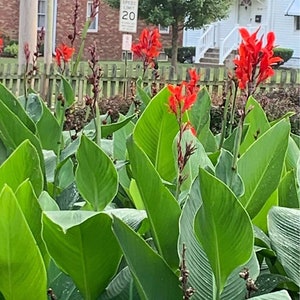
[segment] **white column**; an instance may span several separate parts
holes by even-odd
[[[53,0],[49,0],[47,1],[46,14],[45,35],[44,52],[44,61],[47,66],[51,65],[52,60],[53,42],[53,10],[54,2]]]
[[[19,72],[20,74],[22,71],[22,65],[26,63],[24,51],[24,44],[28,43],[31,54],[30,58],[30,62],[32,62],[33,54],[36,50],[37,38],[37,20],[38,4],[38,0],[20,0],[19,29],[19,50],[18,54]]]

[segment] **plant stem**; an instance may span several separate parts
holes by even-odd
[[[229,104],[230,102],[231,94],[229,94],[229,95],[226,99],[224,107],[223,117],[222,124],[221,135],[220,139],[219,150],[220,150],[223,144],[225,138],[226,132],[227,117]]]
[[[101,146],[101,123],[100,112],[99,107],[97,102],[95,106],[96,114],[95,124],[96,136],[96,143],[100,148]]]
[[[243,126],[244,120],[244,112],[240,119],[238,125],[236,134],[234,143],[233,154],[232,169],[235,170],[237,169],[237,162],[239,154],[240,145],[242,137]]]
[[[234,92],[232,106],[231,108],[230,119],[228,132],[229,136],[232,132],[232,128],[234,121],[236,106],[236,101],[238,88],[236,84],[234,86],[235,89]]]

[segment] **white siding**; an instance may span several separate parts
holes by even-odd
[[[286,16],[284,15],[289,4],[290,4],[290,0],[280,0],[274,1],[274,12],[272,22],[272,26],[271,30],[275,31],[276,39],[276,44],[281,47],[288,48],[292,48],[294,51],[293,57],[300,58],[300,30],[295,30],[295,17],[291,16]]]

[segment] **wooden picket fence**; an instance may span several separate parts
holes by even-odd
[[[179,65],[177,72],[170,65],[162,64],[158,70],[159,78],[156,80],[150,69],[143,75],[143,69],[141,64],[129,63],[125,69],[125,64],[119,63],[105,63],[101,65],[102,74],[100,86],[101,90],[101,97],[108,98],[112,97],[116,95],[128,96],[130,92],[130,83],[142,76],[144,85],[150,84],[155,85],[158,90],[167,84],[176,84],[189,79],[188,70],[191,66]],[[31,79],[31,87],[40,94],[50,107],[53,107],[56,98],[59,92],[60,83],[61,79],[55,65],[51,65],[50,68],[43,64],[39,64],[38,69],[38,73]],[[223,66],[217,67],[201,67],[201,65],[194,65],[200,75],[200,86],[206,86],[210,94],[221,96],[223,92],[227,78],[227,72]],[[260,89],[264,91],[268,91],[279,88],[288,89],[292,87],[300,88],[300,70],[279,68],[274,76],[262,85]],[[21,96],[24,92],[24,75],[18,75],[18,65],[12,63],[0,64],[0,82],[15,94]],[[89,72],[87,63],[80,63],[76,76],[70,76],[67,71],[65,75],[70,81],[74,90],[78,106],[84,105],[84,99],[86,95],[91,95],[91,86],[88,82],[88,76]]]

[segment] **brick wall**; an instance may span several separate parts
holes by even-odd
[[[101,60],[120,60],[122,56],[122,32],[119,32],[119,10],[110,8],[104,1],[100,1],[100,4],[98,20],[98,31],[88,33],[85,46],[84,56],[88,57],[87,47],[95,40],[97,46],[98,52]],[[67,35],[72,34],[73,30],[72,24],[73,20],[74,2],[69,0],[57,0],[56,38],[56,44],[63,43],[70,45],[70,41]],[[18,39],[18,26],[19,0],[0,0],[0,34],[3,33],[7,35],[12,39]],[[78,30],[81,31],[86,20],[87,0],[81,0],[79,9]],[[171,43],[171,30],[170,33],[161,35],[161,39],[163,47],[170,47]],[[147,26],[142,20],[138,20],[138,33],[133,34],[133,42],[137,41],[140,34],[141,30]],[[80,36],[75,40],[75,48],[79,49]],[[182,34],[179,42],[182,44]]]
[[[13,40],[17,40],[18,38],[18,33],[19,21],[17,16],[19,15],[19,0],[0,0],[0,34],[3,35],[7,36],[11,39]]]

